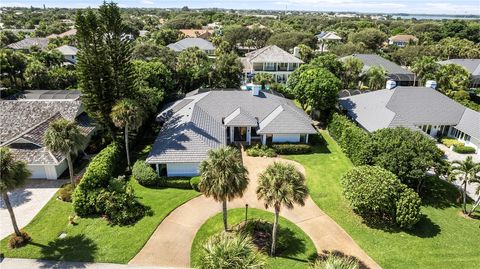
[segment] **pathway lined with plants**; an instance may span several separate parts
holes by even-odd
[[[204,222],[221,211],[221,204],[216,202],[212,199],[207,199],[202,195],[187,202],[170,213],[161,223],[140,252],[128,263],[138,265],[157,266],[190,267],[190,252],[195,235]],[[355,242],[348,234],[316,205],[310,197],[306,201],[304,207],[297,206],[292,210],[282,208],[281,215],[298,226],[312,239],[318,252],[327,251],[339,251],[345,254],[354,256],[371,268],[380,268]],[[301,172],[305,173],[303,166],[296,162],[279,158],[268,158],[250,157],[243,153],[243,161],[249,172],[250,182],[248,188],[243,197],[228,203],[228,208],[244,208],[247,203],[250,208],[264,209],[264,204],[257,200],[255,190],[257,186],[257,177],[267,166],[276,161],[293,163]]]

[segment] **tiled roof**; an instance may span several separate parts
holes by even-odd
[[[61,38],[69,36],[76,35],[77,31],[76,29],[72,29],[68,30],[62,33],[58,34],[52,34],[46,37],[50,39],[51,38]]]
[[[280,105],[265,118],[265,119],[260,122],[259,127],[258,134],[267,134],[271,133],[286,134],[296,134],[300,133],[307,134],[315,134],[316,132],[312,125],[310,121],[305,121],[297,112],[293,111],[291,107],[287,105]]]
[[[62,45],[64,46],[57,47],[56,50],[60,51],[64,56],[77,55],[78,49],[75,47],[67,45]]]
[[[36,46],[42,49],[46,48],[49,42],[48,38],[26,38],[24,39],[19,41],[8,45],[7,47],[12,48],[10,49],[24,50],[29,49],[34,46]]]
[[[64,159],[60,154],[54,154],[49,151],[44,147],[40,147],[29,143],[16,143],[9,145],[10,150],[12,154],[15,159],[24,161],[28,164],[40,165],[51,164],[55,165]]]
[[[389,40],[399,42],[409,42],[411,40],[415,41],[418,40],[415,36],[411,35],[399,34],[400,35],[396,35],[389,38]]]
[[[451,59],[447,60],[438,62],[443,65],[450,64],[456,64],[461,66],[468,70],[471,75],[474,76],[480,76],[480,59]]]
[[[236,110],[229,115],[224,119],[224,124],[227,126],[257,126],[258,123],[257,120],[246,111],[239,108],[236,109]]]
[[[186,37],[190,37],[194,38],[206,35],[209,35],[213,33],[215,31],[208,29],[182,29],[178,31],[182,32]]]
[[[345,59],[350,57],[354,57],[359,59],[363,62],[364,66],[363,71],[366,72],[370,68],[374,66],[379,66],[384,68],[390,78],[396,81],[414,81],[414,74],[410,71],[378,55],[374,54],[352,54],[354,55],[344,57],[341,59]]]
[[[467,108],[463,114],[460,120],[460,121],[455,128],[477,139],[478,140],[480,140],[480,113],[468,108]]]
[[[320,33],[316,35],[317,39],[322,40],[341,40],[342,38],[335,33],[333,32],[320,32]]]
[[[262,63],[266,62],[273,63],[303,63],[302,59],[299,59],[275,45],[271,45],[245,54],[245,57],[249,63]]]
[[[180,52],[187,48],[193,47],[197,47],[201,50],[208,51],[206,50],[211,51],[215,50],[215,48],[212,43],[204,39],[200,38],[186,38],[166,46],[176,52]]]

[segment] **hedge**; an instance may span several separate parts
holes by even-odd
[[[100,213],[96,208],[97,198],[101,190],[107,188],[111,179],[116,176],[121,165],[119,165],[118,160],[120,159],[121,149],[119,145],[113,142],[97,154],[92,160],[72,196],[73,206],[75,213],[80,216],[86,216]]]
[[[193,189],[197,191],[200,191],[198,186],[201,180],[201,177],[199,176],[195,176],[190,179],[190,184],[192,188]]]
[[[278,155],[277,154],[274,149],[270,148],[265,145],[261,145],[257,144],[256,145],[249,147],[246,149],[246,153],[248,156],[257,157],[275,157]]]
[[[297,144],[289,143],[284,143],[280,144],[272,144],[271,146],[275,151],[278,154],[284,155],[295,154],[304,154],[309,153],[312,151],[312,147],[310,145],[301,143],[295,143]]]
[[[163,183],[162,187],[176,188],[183,189],[192,189],[191,182],[190,184],[191,177],[162,177],[161,182]]]
[[[149,164],[142,160],[139,160],[135,162],[135,163],[132,170],[132,175],[141,185],[149,187],[158,185],[159,178],[158,178],[157,174]]]
[[[454,151],[461,154],[472,154],[476,152],[475,148],[468,146],[460,145],[456,145],[455,147],[454,145],[453,151]]]

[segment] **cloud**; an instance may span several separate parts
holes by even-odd
[[[140,0],[140,3],[149,5],[153,5],[154,3],[154,1],[150,0]]]

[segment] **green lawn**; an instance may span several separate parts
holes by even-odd
[[[108,225],[107,221],[101,218],[80,218],[74,226],[68,224],[68,217],[73,211],[70,203],[60,202],[53,197],[25,229],[32,237],[33,241],[23,248],[11,250],[7,248],[7,239],[3,239],[0,243],[0,250],[7,257],[44,259],[76,261],[84,261],[126,263],[141,249],[161,221],[174,209],[199,194],[192,190],[170,189],[151,189],[140,186],[137,182],[132,182],[133,187],[143,203],[151,208],[153,214],[145,217],[134,225],[121,227]],[[64,232],[68,235],[60,240],[59,235]]]
[[[279,223],[280,229],[290,230],[293,233],[289,240],[288,248],[282,252],[279,257],[273,258],[268,258],[268,268],[284,268],[293,269],[308,268],[309,260],[316,255],[316,250],[312,241],[301,229],[291,222],[281,217]],[[223,224],[222,213],[219,213],[205,222],[198,231],[192,244],[191,259],[191,266],[194,266],[201,257],[201,248],[204,242],[211,236],[223,230]],[[245,209],[238,208],[240,209],[232,209],[228,211],[228,219],[230,227],[245,220]],[[273,222],[274,217],[273,213],[256,209],[248,209],[248,219],[261,219]]]
[[[480,261],[480,252],[478,248],[480,241],[480,220],[466,219],[459,215],[460,209],[459,205],[455,203],[456,189],[444,182],[435,181],[435,187],[430,190],[430,194],[424,196],[422,211],[424,216],[412,232],[406,232],[395,230],[387,231],[370,227],[363,223],[360,217],[354,214],[341,194],[341,187],[339,180],[342,174],[352,167],[351,161],[341,152],[339,147],[326,132],[321,132],[328,145],[317,148],[314,154],[289,156],[287,158],[297,161],[305,167],[307,175],[307,183],[310,189],[312,197],[319,207],[323,210],[348,232],[367,253],[384,268],[478,268]]]

